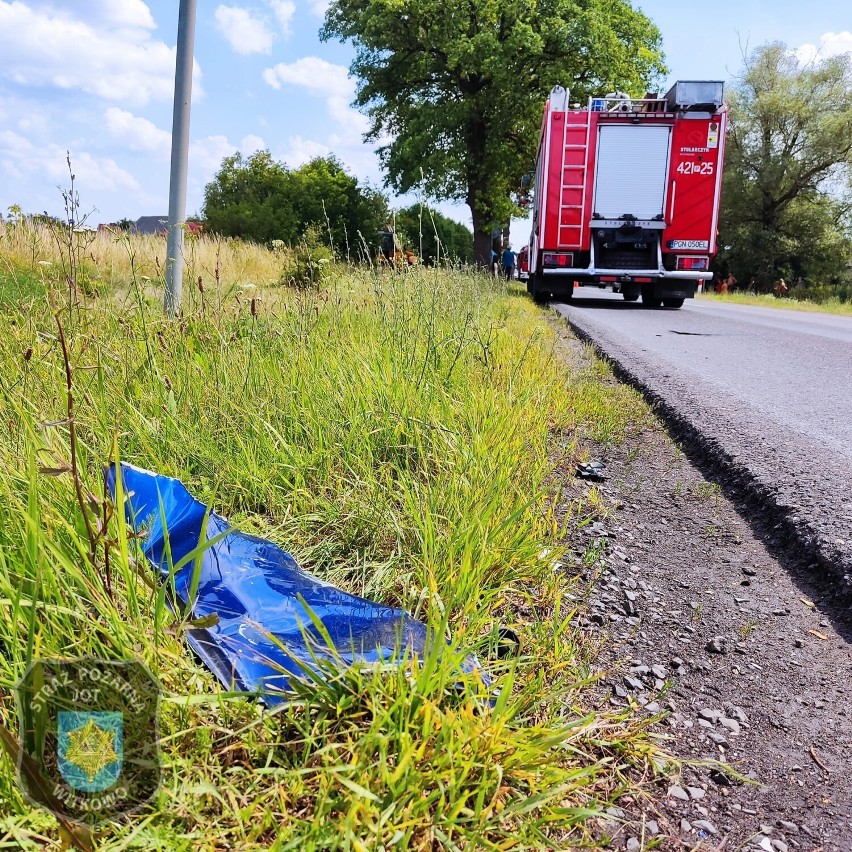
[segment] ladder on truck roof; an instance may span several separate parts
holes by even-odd
[[[587,197],[591,118],[591,111],[579,111],[566,108],[563,128],[562,155],[558,235],[558,248],[581,248],[586,220]]]

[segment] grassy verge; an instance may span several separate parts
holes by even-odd
[[[187,288],[183,320],[168,324],[151,298],[147,251],[158,243],[115,242],[126,258],[105,272],[104,256],[92,250],[90,272],[106,282],[99,294],[68,305],[61,277],[7,247],[5,280],[20,283],[25,273],[53,291],[70,347],[81,470],[88,490],[101,495],[100,470],[117,445],[122,458],[180,479],[243,529],[259,532],[292,551],[307,569],[356,593],[404,607],[436,627],[446,624],[458,655],[486,647],[498,624],[510,626],[521,635],[525,654],[514,663],[489,664],[500,698],[488,708],[489,693],[473,678],[459,694],[458,658],[451,654],[394,671],[348,671],[272,714],[219,693],[215,681],[189,654],[138,553],[112,544],[108,575],[101,548],[94,561],[71,475],[63,359],[54,316],[38,287],[24,300],[8,300],[0,321],[0,690],[0,725],[17,728],[11,690],[32,657],[83,656],[142,659],[162,681],[164,786],[150,810],[99,832],[98,849],[563,848],[588,842],[589,817],[628,788],[631,772],[656,773],[659,757],[642,726],[627,716],[588,713],[582,691],[591,679],[588,648],[570,626],[572,579],[560,569],[562,531],[555,519],[548,444],[555,432],[574,440],[614,440],[643,409],[632,392],[604,384],[594,370],[569,374],[554,358],[552,331],[521,291],[468,272],[420,270],[403,275],[334,270],[318,291],[273,287],[276,259],[263,249],[201,241],[187,279],[209,283]],[[23,802],[9,760],[0,761],[0,836],[14,847],[36,847],[58,834],[54,820]],[[571,525],[586,521],[580,508],[567,514]],[[110,521],[107,539],[120,540],[120,530]]]
[[[832,299],[819,303],[791,298],[777,298],[770,294],[740,293],[736,292],[731,294],[702,293],[695,297],[701,300],[775,308],[805,312],[828,313],[838,315],[852,316],[852,302],[842,302],[836,299]]]

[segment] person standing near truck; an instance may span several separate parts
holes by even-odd
[[[381,232],[380,252],[385,261],[389,266],[395,263],[397,254],[400,250],[399,242],[391,223],[386,223]]]
[[[511,250],[511,246],[507,245],[502,254],[502,262],[503,270],[506,280],[513,280],[516,261],[516,256],[515,252]]]

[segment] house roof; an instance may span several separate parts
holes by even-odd
[[[168,225],[168,214],[161,216],[142,216],[137,219],[134,226],[134,230],[138,233],[147,234],[157,234],[167,229]]]

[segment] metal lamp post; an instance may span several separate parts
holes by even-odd
[[[178,28],[172,136],[166,272],[166,288],[164,304],[167,315],[174,318],[180,310],[182,290],[183,252],[187,180],[189,135],[194,39],[196,11],[196,0],[180,0]]]

